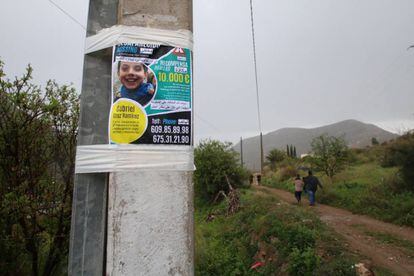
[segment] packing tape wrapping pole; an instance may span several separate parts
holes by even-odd
[[[75,173],[89,173],[112,172],[134,170],[155,170],[195,171],[193,146],[129,144],[101,144],[97,145],[77,145]],[[193,37],[192,32],[185,30],[168,30],[131,26],[117,25],[109,28],[103,29],[96,34],[86,38],[85,55],[123,43],[152,44],[157,44],[193,49]]]
[[[187,30],[168,30],[130,26],[117,25],[112,27],[100,30],[97,34],[86,38],[85,54],[87,54],[111,47],[117,44],[126,43],[148,43],[168,45],[176,47],[189,48],[192,52],[193,48],[193,36],[191,31]]]
[[[193,146],[164,146],[160,147],[151,145],[135,145],[131,144],[115,145],[107,145],[97,145],[77,146],[75,173],[88,173],[109,172],[135,170],[147,170],[151,169],[183,171],[194,171],[195,167],[193,161]]]

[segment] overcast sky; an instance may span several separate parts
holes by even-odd
[[[352,118],[375,124],[395,132],[414,127],[414,50],[407,51],[407,47],[414,44],[414,1],[410,0],[301,0],[253,0],[254,7],[258,74],[262,127],[264,133],[284,127],[313,127]],[[236,142],[241,137],[256,136],[259,130],[257,116],[249,0],[194,0],[194,37],[195,41],[194,58],[195,132],[197,140],[208,137]],[[21,74],[28,62],[34,66],[35,82],[44,85],[47,79],[55,79],[60,83],[72,83],[80,91],[81,86],[85,30],[47,0],[0,0],[0,57],[6,64],[6,71],[10,77]],[[86,26],[88,3],[84,0],[53,0],[82,25]]]

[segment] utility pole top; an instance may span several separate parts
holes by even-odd
[[[193,27],[192,14],[192,1],[184,0],[167,0],[169,1],[161,0],[144,1],[130,0],[120,0],[119,4],[118,23],[119,24],[130,26],[137,26],[162,29],[171,30],[175,30],[184,29],[192,31]]]

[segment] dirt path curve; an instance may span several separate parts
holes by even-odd
[[[414,275],[414,248],[412,247],[414,243],[414,229],[409,227],[401,227],[393,224],[387,223],[362,215],[357,215],[345,210],[320,204],[313,206],[308,206],[306,199],[302,204],[304,208],[311,208],[319,214],[320,219],[342,236],[348,243],[347,245],[351,251],[357,252],[370,258],[373,265],[386,268],[397,275]],[[285,202],[297,204],[292,193],[277,189],[257,185],[255,189],[275,195]],[[377,237],[392,237],[398,241],[398,243],[381,240],[382,239]]]

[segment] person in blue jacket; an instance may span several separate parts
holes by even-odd
[[[120,91],[116,94],[115,101],[121,98],[127,98],[135,101],[144,106],[151,100],[154,94],[155,90],[153,84],[146,82],[148,75],[148,69],[143,63],[139,62],[134,62],[120,61],[118,64],[118,76],[120,81],[122,85]]]

